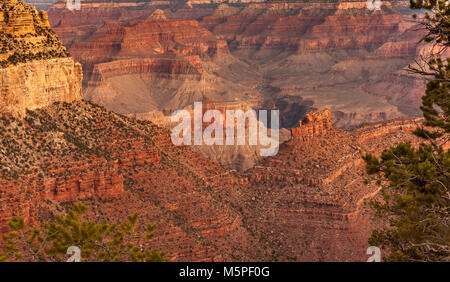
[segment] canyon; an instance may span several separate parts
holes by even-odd
[[[411,18],[406,1],[384,1],[380,11],[368,11],[365,1],[341,1],[326,3],[322,1],[290,2],[233,1],[226,3],[219,1],[191,1],[187,2],[167,1],[97,3],[93,1],[81,1],[81,11],[68,11],[62,3],[57,3],[48,9],[50,23],[76,60],[82,63],[84,71],[84,97],[123,114],[143,114],[156,111],[167,113],[207,98],[222,102],[258,100],[261,105],[273,104],[279,107],[289,105],[283,127],[292,128],[303,116],[294,114],[300,106],[307,110],[329,107],[332,112],[334,124],[342,128],[350,129],[368,122],[376,122],[404,116],[419,116],[420,95],[427,81],[404,71],[425,50],[419,43],[421,35]]]
[[[363,10],[360,3],[290,3],[210,4],[196,10],[197,0],[176,7],[174,2],[104,3],[82,1],[82,10],[69,12],[58,2],[48,9],[49,20],[58,37],[49,28],[45,29],[48,45],[37,45],[35,50],[52,50],[40,56],[24,56],[22,61],[11,60],[0,66],[3,103],[0,112],[0,233],[8,232],[7,222],[15,215],[22,215],[28,224],[37,226],[70,208],[74,202],[81,201],[91,206],[88,219],[118,221],[137,211],[142,221],[157,223],[156,236],[145,244],[165,251],[170,261],[365,261],[371,229],[385,223],[375,220],[367,201],[380,196],[374,178],[366,175],[362,154],[369,152],[378,155],[387,147],[406,141],[418,146],[420,139],[411,133],[422,122],[422,118],[393,118],[415,109],[407,107],[401,109],[394,104],[412,98],[406,88],[390,100],[376,91],[389,88],[391,82],[417,79],[399,70],[415,57],[416,47],[408,43],[413,37],[411,29],[394,10],[403,8],[387,6],[375,14]],[[195,148],[173,145],[170,138],[170,125],[167,118],[175,109],[190,109],[192,101],[204,101],[204,109],[280,109],[286,137],[276,156],[267,158],[248,157],[256,148],[218,154],[220,148]],[[20,11],[1,23],[6,37],[14,36],[15,30],[27,29],[31,18],[45,24],[45,14],[14,0],[2,1],[2,12],[14,6]],[[37,35],[30,33],[15,47],[18,52],[32,53],[34,48],[25,48]],[[245,163],[243,171],[221,165],[217,161],[227,164]],[[358,37],[352,32],[356,28],[366,35]],[[10,27],[20,22],[19,29]],[[382,22],[376,25],[370,19]]]
[[[156,235],[148,244],[166,251],[171,261],[364,261],[368,237],[372,228],[378,224],[365,201],[377,196],[378,186],[364,174],[364,164],[360,156],[366,152],[380,153],[385,147],[404,141],[420,142],[411,132],[421,120],[401,119],[362,127],[352,131],[345,131],[331,125],[331,114],[329,109],[308,114],[298,127],[292,129],[292,138],[283,144],[278,155],[258,161],[257,165],[244,172],[229,170],[195,152],[189,147],[172,145],[168,131],[149,122],[118,115],[85,100],[69,103],[61,102],[28,112],[25,118],[2,117],[0,123],[2,137],[0,191],[0,224],[2,232],[8,231],[6,223],[13,215],[20,214],[31,224],[37,225],[55,214],[60,214],[75,201],[82,201],[90,206],[89,218],[119,220],[136,211],[140,213],[141,220],[158,224]]]
[[[426,82],[425,78],[412,75],[405,70],[414,60],[428,51],[419,41],[422,35],[412,20],[407,1],[382,1],[381,10],[368,11],[365,1],[338,1],[331,3],[323,1],[227,1],[147,1],[131,3],[125,1],[99,2],[81,0],[81,9],[77,11],[66,10],[64,2],[57,2],[48,9],[50,24],[72,55],[83,67],[83,98],[105,106],[110,110],[129,116],[147,119],[164,126],[171,113],[208,99],[228,105],[231,110],[236,102],[257,109],[279,109],[285,139],[289,139],[289,131],[310,110],[330,108],[335,126],[345,129],[352,129],[364,124],[383,121],[401,117],[415,117],[420,115],[420,105]],[[232,169],[244,170],[253,166],[259,158],[255,148],[247,146],[228,148],[196,148],[196,150]]]

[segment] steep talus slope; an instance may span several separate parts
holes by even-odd
[[[57,103],[46,108],[28,112],[24,120],[3,117],[0,123],[2,135],[0,194],[1,208],[0,214],[2,231],[11,216],[15,214],[23,215],[30,223],[38,223],[48,218],[53,213],[61,212],[71,202],[81,200],[92,207],[91,218],[95,220],[106,216],[112,220],[119,220],[138,210],[143,220],[158,223],[157,237],[151,242],[167,252],[172,260],[231,260],[264,259],[263,250],[243,226],[241,215],[228,203],[219,201],[206,179],[224,172],[221,167],[187,148],[173,146],[167,131],[159,128],[150,123],[120,116],[87,102],[81,101],[72,103]]]

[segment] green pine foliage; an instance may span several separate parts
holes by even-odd
[[[381,247],[388,251],[389,255],[384,257],[384,261],[450,261],[450,193],[449,189],[450,171],[450,150],[444,150],[442,146],[447,142],[450,136],[450,123],[449,66],[450,58],[442,58],[443,53],[449,45],[450,23],[449,18],[450,14],[449,5],[443,0],[411,0],[411,9],[423,9],[428,11],[419,22],[428,32],[423,40],[431,44],[440,51],[429,56],[424,67],[409,67],[410,71],[430,78],[423,97],[421,109],[424,117],[424,126],[416,129],[415,134],[425,139],[418,149],[406,142],[385,150],[379,158],[370,154],[362,156],[366,163],[366,173],[378,175],[377,184],[381,186],[382,200],[376,200],[371,203],[378,216],[387,221],[387,226],[374,230],[368,244]]]
[[[369,241],[369,245],[378,246],[390,250],[390,256],[385,257],[385,261],[435,261],[450,260],[450,193],[448,189],[450,173],[450,151],[445,151],[441,148],[434,150],[432,146],[423,143],[417,150],[408,143],[404,143],[384,151],[379,159],[369,154],[363,157],[366,162],[366,169],[369,174],[378,174],[381,180],[383,201],[375,201],[371,203],[379,217],[388,220],[389,226],[381,229],[374,230]]]
[[[450,58],[446,58],[445,61],[441,58],[431,58],[428,63],[429,69],[435,72],[434,78],[427,83],[425,94],[422,98],[422,104],[421,108],[425,120],[424,125],[435,129],[433,131],[427,130],[423,128],[419,128],[415,133],[424,138],[435,139],[441,137],[446,134],[450,133],[450,101],[449,96],[450,80],[449,82],[450,74]]]
[[[410,0],[410,6],[412,9],[421,10],[419,9],[425,10],[425,14],[423,19],[419,23],[426,29],[427,33],[423,39],[425,42],[434,43],[438,44],[445,47],[449,47],[450,25],[449,15],[450,13],[450,8],[446,0]],[[419,18],[415,14],[412,18]]]
[[[450,72],[450,58],[442,58],[442,54],[446,51],[449,46],[450,26],[450,5],[447,0],[410,0],[410,8],[425,10],[425,15],[418,22],[427,32],[422,40],[429,43],[433,47],[434,53],[426,58],[421,57],[422,62],[416,60],[416,65],[409,66],[408,70],[413,73],[423,75],[431,80],[427,83],[425,95],[422,98],[422,104],[421,109],[425,119],[424,126],[430,126],[436,129],[432,132],[428,131],[422,128],[417,130],[416,134],[422,137],[434,139],[450,132],[450,103],[449,94]],[[415,14],[413,18],[418,18]]]
[[[9,221],[10,233],[3,235],[3,253],[0,253],[0,261],[36,261],[59,262],[68,260],[67,250],[71,246],[75,246],[81,249],[81,261],[99,261],[106,262],[113,261],[158,262],[166,261],[165,253],[155,249],[148,249],[143,245],[153,237],[156,225],[148,224],[145,228],[145,232],[137,232],[138,213],[128,216],[127,220],[118,224],[111,224],[105,220],[100,223],[87,221],[83,218],[89,207],[81,203],[76,203],[70,211],[64,216],[55,216],[54,220],[43,224],[42,227],[27,227],[23,217],[15,216]]]

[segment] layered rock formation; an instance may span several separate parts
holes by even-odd
[[[225,41],[216,39],[208,30],[200,27],[197,21],[169,19],[162,10],[155,10],[149,14],[133,20],[120,20],[107,22],[85,40],[71,44],[70,51],[83,65],[85,77],[85,98],[104,105],[117,112],[127,114],[140,114],[158,110],[176,110],[203,99],[203,97],[210,97],[220,101],[232,100],[237,97],[241,100],[248,99],[247,93],[251,92],[252,81],[247,78],[241,79],[233,71],[238,69],[245,70],[252,76],[256,76],[248,66],[230,55]],[[54,29],[58,32],[65,27],[60,24]]]
[[[170,1],[99,3],[92,1],[82,1],[83,10],[68,14],[61,2],[49,9],[51,23],[74,55],[83,65],[86,74],[85,85],[91,80],[91,73],[97,72],[85,92],[87,98],[105,105],[110,109],[129,114],[142,114],[156,110],[164,111],[182,108],[206,97],[222,102],[238,100],[247,101],[246,92],[259,98],[261,104],[299,104],[306,109],[330,107],[336,125],[345,128],[353,128],[363,123],[381,121],[403,116],[417,115],[423,81],[410,82],[411,78],[399,74],[418,55],[420,47],[416,44],[421,37],[414,26],[406,9],[407,3],[384,1],[380,11],[368,11],[365,1],[340,1],[331,3],[323,1],[259,2],[244,3],[240,1],[227,3],[213,2],[189,2],[183,5]],[[161,70],[143,71],[144,77],[151,73],[151,78],[139,79],[134,71],[127,78],[126,71],[129,58],[137,65],[140,59],[161,60]],[[167,59],[183,65],[190,63],[197,70],[186,75],[174,75],[166,69]],[[124,71],[117,72],[116,77],[105,81],[95,81],[102,71],[122,64]],[[288,127],[294,126],[302,116],[292,112],[286,112],[291,119],[282,121]],[[122,97],[138,92],[139,106]],[[130,82],[118,85],[118,79]],[[160,100],[159,95],[172,98]],[[117,60],[112,66],[105,65]],[[298,106],[287,107],[298,110]]]
[[[410,64],[419,53],[421,48],[417,44],[421,35],[415,28],[403,6],[396,2],[392,5],[389,1],[384,1],[381,11],[368,11],[365,1],[339,1],[335,3],[325,3],[318,1],[304,3],[295,1],[287,3],[274,2],[250,4],[244,7],[234,7],[223,4],[211,15],[202,18],[201,25],[207,28],[220,38],[227,40],[232,54],[242,59],[250,60],[254,65],[258,65],[267,84],[280,91],[270,94],[274,96],[295,96],[311,101],[315,108],[329,107],[332,112],[335,124],[345,128],[351,128],[365,122],[374,122],[406,115],[416,115],[420,98],[415,93],[420,93],[424,88],[416,89],[405,79],[396,79],[395,74]],[[387,88],[401,89],[402,94],[398,95]],[[412,102],[412,106],[408,108],[404,105]]]
[[[2,0],[0,8],[0,34],[1,38],[0,53],[0,65],[4,67],[22,62],[29,62],[37,59],[56,58],[64,58],[69,56],[64,46],[50,28],[47,13],[42,10],[38,12],[33,6],[27,6],[24,2],[15,0]]]
[[[0,87],[1,91],[0,106],[0,113],[5,114],[24,115],[27,109],[33,109],[49,105],[57,101],[61,101],[70,102],[82,99],[81,83],[82,77],[81,65],[74,62],[72,58],[62,58],[58,59],[53,59],[37,60],[32,62],[24,63],[0,69]]]
[[[81,65],[73,62],[65,48],[50,28],[47,15],[44,11],[37,12],[35,8],[14,0],[0,2],[0,35],[2,39],[0,44],[0,114],[24,115],[26,109],[33,109],[51,104],[56,101],[71,102],[82,98],[81,87],[82,74]]]
[[[347,133],[330,125],[330,114],[327,110],[307,115],[308,123],[302,123],[302,127],[316,129],[311,136],[310,130],[299,130],[298,134],[307,134],[304,138],[297,136],[283,145],[276,157],[264,159],[255,167],[244,173],[224,169],[186,147],[174,147],[170,141],[169,132],[146,121],[139,121],[121,116],[86,102],[57,103],[49,107],[28,112],[24,120],[3,117],[0,122],[2,137],[0,191],[0,231],[7,231],[6,223],[13,215],[20,214],[31,224],[38,224],[70,207],[72,202],[81,200],[91,206],[90,217],[96,219],[120,220],[137,210],[144,221],[158,223],[156,238],[148,243],[167,251],[169,259],[178,261],[209,260],[241,261],[245,260],[296,261],[353,261],[366,259],[367,239],[373,224],[370,211],[365,208],[364,201],[377,196],[378,186],[364,183],[364,164],[360,157],[363,152],[378,153],[384,148],[402,141],[418,142],[410,132],[419,120],[401,120],[368,126]]]
[[[71,50],[81,58],[86,69],[93,68],[88,77],[88,97],[124,113],[145,117],[152,108],[168,115],[174,107],[183,108],[195,99],[204,100],[205,93],[213,92],[204,109],[280,108],[297,124],[292,130],[292,138],[282,145],[277,156],[263,159],[257,158],[258,163],[246,172],[228,170],[186,147],[176,147],[170,142],[169,131],[149,122],[123,116],[86,101],[64,102],[79,99],[65,89],[79,89],[82,74],[70,58],[48,58],[9,65],[2,70],[2,97],[16,97],[4,100],[0,117],[0,233],[8,231],[7,222],[13,215],[23,215],[28,223],[38,225],[69,208],[73,202],[81,200],[91,206],[89,219],[118,221],[137,211],[143,221],[157,223],[156,236],[148,244],[166,251],[170,260],[177,261],[366,261],[367,237],[376,224],[364,202],[378,195],[379,187],[366,180],[361,155],[367,152],[378,154],[385,148],[408,140],[416,146],[419,141],[411,132],[421,120],[402,119],[369,125],[348,132],[333,126],[332,116],[340,118],[339,125],[354,125],[353,120],[364,121],[395,116],[396,109],[386,108],[385,104],[368,107],[369,102],[383,101],[379,96],[365,101],[367,93],[358,91],[363,79],[352,76],[368,71],[370,79],[364,85],[368,90],[375,78],[386,79],[388,71],[381,57],[394,62],[388,70],[397,71],[415,50],[406,43],[388,44],[384,41],[403,41],[402,37],[390,38],[386,33],[401,31],[397,16],[388,9],[376,14],[361,14],[361,4],[337,4],[305,6],[301,3],[252,4],[228,11],[223,5],[215,18],[204,19],[203,28],[196,21],[171,19],[160,11],[145,14],[138,7],[145,3],[136,4],[133,17],[142,12],[135,20],[112,20],[93,33],[89,24],[71,44]],[[291,19],[307,15],[321,20],[308,26],[286,24]],[[12,22],[20,33],[30,23],[25,15],[22,20],[4,20],[5,25]],[[330,109],[309,113],[309,106],[317,107],[323,104],[331,104]],[[366,35],[356,42],[350,27],[356,28]],[[289,41],[283,34],[283,28],[299,36]],[[374,16],[383,23],[373,28],[368,16]],[[22,95],[10,96],[21,88],[30,89]],[[226,26],[234,26],[235,39],[226,30]],[[250,50],[257,55],[244,60],[243,55]],[[241,20],[218,19],[221,14]],[[361,62],[370,62],[373,69],[367,70]],[[318,38],[333,31],[340,35]],[[29,10],[18,8],[17,17]],[[342,20],[339,25],[331,24],[333,18]],[[39,96],[34,89],[47,89]],[[384,69],[383,73],[375,74],[375,70]],[[5,114],[12,111],[20,116]]]
[[[57,103],[48,107],[28,112],[24,120],[3,117],[0,122],[2,148],[0,152],[0,228],[2,232],[7,230],[6,223],[13,215],[20,214],[31,224],[38,224],[69,206],[72,202],[81,200],[91,206],[90,218],[97,219],[107,218],[112,221],[120,220],[138,210],[143,221],[158,223],[157,237],[150,243],[168,252],[168,257],[173,260],[253,260],[262,256],[262,250],[243,225],[241,216],[235,208],[217,199],[206,180],[224,172],[221,167],[186,148],[172,145],[167,131],[145,121],[138,121],[118,115],[84,101],[69,103]]]
[[[272,249],[271,260],[288,261],[356,261],[368,259],[364,252],[368,246],[367,240],[372,230],[381,222],[374,221],[371,211],[366,204],[368,200],[378,196],[379,187],[365,180],[365,166],[360,156],[366,152],[378,154],[385,148],[402,141],[410,141],[416,145],[421,141],[409,132],[417,126],[418,120],[399,120],[365,127],[349,132],[327,126],[331,123],[329,111],[321,111],[308,115],[309,123],[300,125],[299,130],[292,130],[298,134],[281,146],[278,156],[264,160],[256,166],[240,176],[234,183],[240,188],[228,191],[222,195],[236,206],[240,206],[247,226],[266,247]]]
[[[329,109],[325,109],[325,110],[313,112],[314,113],[309,113],[304,117],[302,121],[299,122],[299,127],[291,129],[291,135],[292,139],[307,139],[322,135],[327,133],[332,127],[332,123],[331,112]]]

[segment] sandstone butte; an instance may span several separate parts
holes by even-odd
[[[50,28],[47,13],[43,11],[37,11],[33,6],[27,6],[24,2],[15,0],[1,0],[0,5],[0,35],[1,39],[0,46],[0,113],[6,113],[24,116],[26,109],[32,109],[49,105],[56,101],[70,102],[82,98],[81,85],[82,72],[81,65],[74,62],[67,52],[64,46]]]
[[[149,121],[138,120],[114,113],[101,106],[73,97],[75,101],[67,102],[54,92],[52,103],[27,106],[15,103],[5,105],[8,110],[0,113],[0,233],[7,232],[7,221],[14,215],[23,215],[28,223],[38,225],[56,214],[62,213],[76,201],[82,201],[91,206],[88,218],[99,221],[106,217],[113,221],[123,220],[127,215],[137,211],[144,221],[157,223],[156,236],[148,244],[166,251],[171,261],[352,261],[366,259],[367,239],[372,228],[379,223],[372,220],[372,213],[365,205],[365,200],[377,197],[378,187],[371,181],[365,184],[364,165],[360,155],[366,152],[380,153],[384,148],[406,141],[419,142],[411,133],[420,119],[400,119],[364,126],[347,132],[332,125],[332,115],[329,109],[308,113],[291,132],[292,138],[283,144],[277,156],[265,159],[246,172],[228,170],[186,147],[176,147],[171,143],[168,130],[157,126]],[[61,69],[61,76],[80,84],[83,77],[76,72],[65,72]],[[52,59],[29,59],[16,65],[44,63]],[[24,87],[26,81],[21,79],[15,87]],[[9,2],[27,9],[23,3]],[[4,69],[17,66],[8,64]]]

